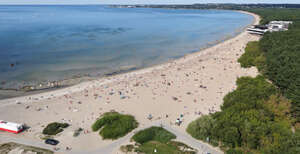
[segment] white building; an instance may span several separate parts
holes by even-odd
[[[7,121],[0,120],[0,130],[1,130],[14,133],[20,133],[22,130],[23,132],[24,126],[23,124],[19,124],[10,122],[5,122]]]
[[[255,34],[262,35],[267,32],[271,32],[284,31],[288,30],[289,25],[293,23],[292,21],[271,21],[269,24],[260,26],[252,26],[252,27],[247,29],[248,32],[252,34]]]

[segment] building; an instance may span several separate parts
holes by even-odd
[[[0,120],[0,130],[9,132],[16,133],[16,134],[19,133],[24,130],[24,126],[23,124],[19,124],[10,122],[5,122],[7,121]]]
[[[267,32],[271,32],[284,31],[288,30],[289,25],[293,23],[294,22],[288,21],[272,21],[268,24],[264,25],[256,25],[249,28],[246,30],[251,34],[255,34],[262,35]]]
[[[247,28],[247,31],[251,34],[255,34],[262,35],[267,32],[268,32],[268,27],[266,26],[255,25],[249,28]]]

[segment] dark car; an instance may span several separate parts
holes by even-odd
[[[46,139],[45,142],[45,144],[56,145],[60,142],[59,141],[52,139]]]

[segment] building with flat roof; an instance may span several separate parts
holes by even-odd
[[[272,21],[270,22],[268,23],[270,24],[262,25],[255,25],[247,29],[247,31],[251,34],[255,34],[262,35],[267,32],[271,32],[284,31],[288,30],[289,25],[293,23],[292,21]]]
[[[5,121],[1,120],[0,121],[0,130],[1,130],[14,133],[21,133],[19,132],[23,131],[24,127],[23,124],[19,124]]]

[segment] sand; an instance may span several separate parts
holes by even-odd
[[[258,73],[257,69],[253,67],[248,69],[241,68],[237,60],[243,53],[247,42],[258,40],[258,36],[251,35],[244,31],[235,37],[214,46],[192,54],[187,55],[179,59],[160,65],[128,73],[86,82],[71,87],[34,95],[2,100],[0,100],[0,119],[20,123],[24,123],[31,128],[22,134],[16,135],[0,132],[0,136],[9,136],[42,142],[39,137],[44,126],[51,122],[67,122],[72,125],[55,138],[62,142],[57,146],[63,150],[67,146],[72,147],[72,151],[85,151],[93,150],[108,145],[114,141],[102,140],[98,133],[91,132],[91,125],[101,114],[113,110],[121,113],[134,115],[142,127],[158,121],[169,125],[175,129],[185,133],[186,128],[189,123],[202,115],[218,111],[223,102],[223,97],[236,88],[236,78],[243,76],[250,76],[255,77]],[[73,138],[73,131],[80,127],[85,130],[79,137]],[[174,126],[175,120],[182,114],[183,116],[183,122],[181,126]],[[254,24],[258,24],[260,18],[256,15],[252,14],[255,18]],[[152,120],[146,119],[149,114],[153,116]]]

